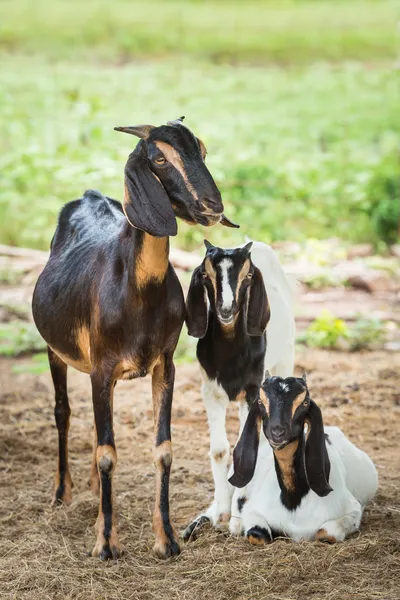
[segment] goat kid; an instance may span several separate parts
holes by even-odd
[[[263,383],[260,394],[260,400],[251,407],[241,436],[234,451],[233,460],[233,474],[228,481],[236,487],[232,502],[232,517],[230,523],[230,531],[235,534],[245,534],[253,545],[262,545],[271,541],[278,536],[286,536],[296,540],[317,540],[331,543],[340,542],[359,528],[364,507],[375,495],[377,488],[377,472],[370,458],[348,440],[338,427],[324,427],[320,409],[310,396],[305,377],[299,378],[268,377]]]
[[[161,557],[178,554],[179,546],[169,518],[169,480],[172,458],[170,423],[175,370],[173,356],[184,320],[185,306],[181,286],[169,259],[169,236],[177,234],[176,216],[194,224],[211,225],[218,223],[232,225],[223,215],[221,196],[204,162],[206,151],[203,143],[181,124],[182,118],[159,127],[145,125],[115,128],[141,138],[128,160],[125,169],[125,191],[123,205],[93,190],[86,191],[82,198],[66,204],[62,210],[51,246],[50,258],[36,285],[33,298],[33,316],[38,329],[48,345],[49,362],[55,390],[55,416],[59,438],[59,450],[54,499],[56,503],[70,503],[72,483],[68,460],[68,435],[70,411],[67,389],[67,365],[90,375],[95,422],[94,446],[91,475],[92,490],[100,492],[100,506],[96,525],[97,539],[92,555],[102,559],[117,558],[120,553],[112,501],[113,475],[117,460],[113,428],[113,391],[117,380],[142,377],[151,372],[154,420],[154,457],[156,469],[156,496],[153,524],[156,539],[154,550]]]
[[[202,393],[209,423],[211,464],[215,487],[214,501],[209,508],[190,523],[183,533],[183,539],[188,540],[204,524],[227,524],[230,518],[233,489],[227,478],[230,459],[230,448],[225,425],[227,407],[230,401],[239,400],[240,427],[244,426],[249,407],[258,399],[265,366],[284,376],[292,374],[293,368],[295,327],[292,306],[292,290],[284,272],[273,250],[263,243],[251,242],[242,247],[231,249],[220,249],[206,241],[206,255],[202,263],[193,273],[187,300],[187,322],[189,335],[199,338],[197,353],[203,380]]]

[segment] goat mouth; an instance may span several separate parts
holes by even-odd
[[[234,316],[233,315],[227,318],[221,317],[223,316],[218,315],[219,320],[223,325],[227,325],[231,324],[234,320]]]
[[[273,449],[274,450],[282,450],[289,442],[289,440],[283,441],[285,442],[276,443],[270,440],[268,440],[270,444],[270,445]]]

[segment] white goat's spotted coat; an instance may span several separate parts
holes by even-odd
[[[276,473],[273,452],[263,433],[261,435],[255,474],[248,485],[241,489],[236,488],[232,501],[232,513],[229,529],[234,534],[239,535],[256,526],[266,529],[269,533],[276,531],[289,537],[296,541],[305,540],[312,540],[320,529],[324,529],[327,534],[339,542],[344,540],[348,535],[358,530],[365,505],[375,495],[378,481],[375,467],[368,455],[352,444],[338,427],[324,427],[330,439],[327,448],[331,466],[329,482],[334,491],[322,498],[311,490],[304,496],[299,506],[290,512],[282,503],[280,499],[281,492]],[[238,506],[238,499],[246,498],[244,504],[240,513]]]

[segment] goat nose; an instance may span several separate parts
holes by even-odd
[[[274,439],[274,440],[279,441],[283,440],[285,436],[286,431],[284,427],[280,425],[276,425],[271,428],[271,433]]]

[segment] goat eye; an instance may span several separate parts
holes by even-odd
[[[162,156],[158,156],[160,157],[157,157],[154,161],[156,164],[161,165],[166,163],[166,159]]]
[[[247,279],[251,279],[253,275],[252,271],[251,273],[250,271],[246,276]]]
[[[206,272],[204,270],[201,274],[203,278],[207,279],[208,276]]]

